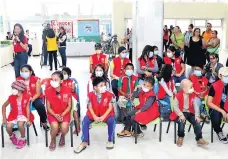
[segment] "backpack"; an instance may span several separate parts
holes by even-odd
[[[171,113],[171,106],[170,102],[163,100],[158,100],[159,109],[160,113],[160,117],[162,121],[169,121],[169,117]]]

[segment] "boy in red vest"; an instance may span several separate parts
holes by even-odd
[[[202,74],[203,66],[194,66],[193,70],[193,74],[189,77],[189,79],[193,84],[194,92],[196,96],[196,101],[198,106],[199,106],[202,119],[204,119],[206,117],[206,122],[209,123],[211,123],[210,122],[206,116],[207,113],[205,108],[204,110],[202,102],[208,94],[208,79],[204,76]]]
[[[2,109],[2,113],[3,119],[2,123],[3,125],[7,124],[6,130],[10,137],[10,139],[15,146],[16,144],[16,148],[19,149],[23,148],[26,145],[25,130],[24,124],[27,123],[27,125],[31,125],[31,122],[33,122],[34,118],[33,114],[30,111],[30,96],[27,92],[26,89],[26,85],[24,81],[20,80],[13,82],[11,86],[12,88],[12,95],[10,95],[7,101],[3,104]],[[17,124],[19,128],[21,136],[18,140],[15,133],[12,132],[14,124]],[[11,110],[8,117],[6,119],[6,108],[9,104],[11,106]]]
[[[122,47],[119,47],[118,52],[119,56],[115,58],[114,58],[110,64],[110,75],[112,79],[111,83],[113,92],[114,93],[117,98],[118,96],[118,81],[120,77],[124,75],[124,69],[127,63],[131,63],[131,62],[128,57],[129,55],[129,54],[125,47],[124,46],[120,46]]]
[[[212,84],[208,95],[207,104],[210,109],[209,110],[210,115],[213,129],[217,134],[219,139],[222,143],[227,144],[228,142],[228,141],[227,137],[223,133],[221,126],[222,120],[228,121],[228,100],[227,96],[228,92],[228,67],[222,67],[221,69],[220,67],[218,74],[219,80],[218,80]]]
[[[175,83],[180,83],[184,78],[185,80],[185,74],[184,76],[185,70],[185,65],[183,61],[181,55],[180,57],[180,52],[176,50],[174,46],[170,46],[168,49],[167,54],[168,55],[164,57],[163,62],[164,64],[168,64],[172,65],[174,70],[175,70],[174,79]]]
[[[127,116],[124,121],[125,126],[123,130],[119,133],[116,135],[119,137],[128,137],[132,135],[131,129],[133,128],[133,129],[134,133],[135,131],[138,133],[133,135],[138,135],[142,137],[144,136],[144,135],[139,126],[134,130],[135,129],[134,125],[137,123],[145,125],[152,121],[158,117],[159,117],[160,113],[159,114],[158,104],[156,100],[156,96],[154,92],[153,91],[154,79],[150,77],[146,77],[143,85],[140,85],[135,88],[133,95],[133,97],[138,98],[139,98],[140,104],[134,108],[135,109],[129,112],[128,112]],[[141,90],[139,93],[136,89],[141,88]]]
[[[114,95],[110,92],[106,90],[106,81],[101,77],[96,77],[93,81],[94,91],[89,93],[88,96],[88,104],[87,108],[88,108],[86,115],[83,120],[82,125],[82,143],[74,151],[75,153],[79,153],[86,149],[88,145],[89,139],[89,127],[92,122],[105,122],[108,126],[108,141],[106,147],[108,149],[113,149],[114,147],[113,141],[114,137],[115,122],[114,115],[113,103],[115,103]]]
[[[91,55],[89,60],[90,62],[90,73],[92,73],[96,65],[101,64],[105,69],[106,74],[108,70],[108,56],[103,53],[102,52],[102,47],[100,43],[96,43],[98,44],[95,44],[95,52],[96,50],[95,54]]]
[[[132,97],[132,94],[135,88],[138,84],[138,82],[137,78],[134,74],[134,65],[130,63],[127,63],[125,67],[125,76],[121,76],[118,81],[118,85],[119,95],[118,104],[119,106],[122,110],[125,115],[126,111],[126,106],[129,100],[130,101]]]
[[[181,89],[179,93],[177,93],[176,97],[175,97],[173,105],[174,105],[174,111],[171,113],[170,118],[172,120],[177,120],[178,126],[178,137],[177,146],[180,147],[182,146],[185,133],[184,134],[186,121],[187,120],[193,125],[197,143],[198,146],[203,146],[208,145],[208,141],[207,143],[202,137],[202,133],[200,123],[200,113],[199,108],[195,100],[195,96],[192,82],[190,80],[186,79],[185,79],[181,81],[180,87]]]

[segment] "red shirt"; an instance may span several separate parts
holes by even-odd
[[[23,52],[27,52],[27,50],[23,49],[21,45],[20,46],[20,42],[19,44],[16,40],[13,41],[14,47],[14,52],[17,53]],[[24,40],[23,44],[28,44],[28,40],[27,40],[26,36],[24,36]]]

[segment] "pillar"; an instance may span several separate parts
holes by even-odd
[[[134,0],[132,9],[133,15],[133,29],[132,27],[133,33],[133,62],[135,62],[137,58],[141,56],[142,52],[143,49],[145,45],[149,45],[154,46],[154,45],[158,46],[160,52],[161,58],[162,56],[163,36],[163,32],[164,2],[163,0]]]

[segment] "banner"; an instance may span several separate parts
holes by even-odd
[[[57,35],[58,33],[59,35],[59,28],[62,27],[65,29],[67,36],[68,39],[71,39],[73,36],[73,21],[56,20],[51,20],[51,26]]]
[[[100,42],[100,37],[99,24],[99,20],[93,19],[95,20],[78,20],[78,37],[81,39],[83,39],[88,42],[92,41],[96,42]]]

